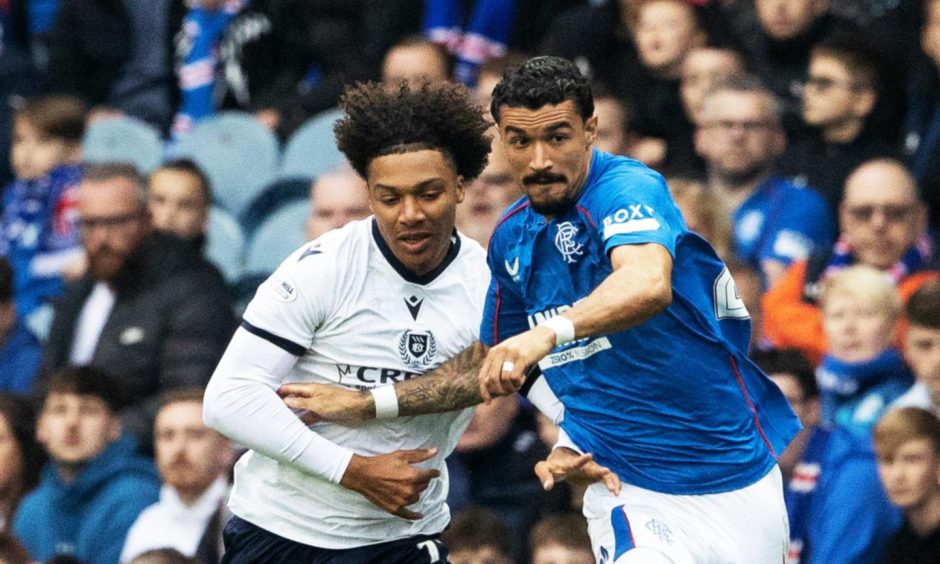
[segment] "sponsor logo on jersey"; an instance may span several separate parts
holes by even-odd
[[[284,278],[277,278],[271,277],[270,282],[273,288],[275,296],[280,300],[286,303],[293,302],[297,296],[297,292],[295,284],[291,280]]]
[[[614,235],[658,230],[662,224],[652,215],[655,213],[653,208],[647,205],[639,204],[630,204],[625,208],[621,208],[603,219],[603,236],[605,240]]]
[[[412,296],[404,298],[404,302],[410,313],[413,319],[416,320],[423,302],[423,298],[419,298],[416,296]]]
[[[404,371],[398,369],[362,366],[354,366],[346,364],[338,364],[336,367],[338,374],[338,383],[365,389],[371,388],[380,385],[391,384],[407,380],[420,375],[420,373]]]
[[[418,331],[407,330],[402,333],[399,342],[399,352],[402,362],[409,367],[418,370],[422,370],[427,368],[433,364],[437,353],[437,342],[430,330],[418,332]]]
[[[557,225],[557,232],[554,239],[555,245],[567,263],[571,264],[576,262],[578,258],[583,255],[583,244],[576,242],[575,237],[579,231],[577,227],[571,222],[564,222]]]
[[[540,368],[544,370],[561,366],[570,362],[587,359],[595,354],[613,348],[607,337],[599,337],[586,343],[582,346],[578,346],[566,349],[559,352],[550,354],[545,357],[538,363]]]
[[[514,282],[518,282],[519,278],[518,274],[519,272],[519,258],[517,255],[511,264],[507,258],[505,261],[505,267],[507,272]]]
[[[667,544],[672,545],[673,541],[672,537],[673,533],[668,525],[654,518],[649,520],[645,525],[645,528],[662,541]]]
[[[298,262],[302,261],[306,257],[322,253],[322,252],[317,245],[313,245],[305,250],[299,257],[297,261]]]
[[[569,305],[562,305],[537,312],[526,317],[530,328],[532,328],[550,318],[561,314],[572,307]]]

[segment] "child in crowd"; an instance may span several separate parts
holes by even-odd
[[[587,523],[584,517],[575,513],[552,514],[543,518],[534,526],[530,534],[530,543],[532,554],[532,564],[592,564],[595,560],[587,530]],[[607,555],[607,559],[602,552],[599,556],[601,561],[610,560],[614,555]]]
[[[478,564],[482,562],[490,564],[511,564],[512,542],[509,529],[495,513],[486,509],[471,506],[454,514],[449,526],[442,534],[442,539],[449,551],[449,556],[441,559],[454,564]],[[429,540],[428,550],[437,550],[438,545]],[[430,561],[437,561],[434,554],[430,554]]]
[[[907,407],[890,411],[879,421],[874,430],[874,445],[877,453],[879,475],[890,500],[904,511],[905,524],[890,538],[880,562],[887,564],[935,564],[940,556],[940,420],[928,411],[913,407]]]
[[[859,265],[848,268],[824,282],[821,298],[823,327],[828,343],[828,350],[817,371],[821,403],[821,418],[824,423],[834,422],[866,435],[888,404],[906,391],[912,385],[912,376],[900,353],[893,345],[895,341],[895,327],[900,310],[900,299],[893,283],[884,273],[872,267]]]
[[[14,289],[17,311],[33,328],[30,318],[62,290],[63,277],[69,272],[80,270],[83,257],[77,225],[77,189],[80,178],[79,161],[86,111],[80,100],[65,96],[46,96],[28,100],[15,111],[11,163],[17,180],[4,191],[0,229],[0,256],[7,256],[15,271]]]
[[[940,279],[935,279],[925,284],[912,295],[906,306],[906,320],[908,324],[904,336],[904,356],[915,375],[917,380],[913,387],[894,402],[891,407],[917,407],[928,410],[940,417]]]

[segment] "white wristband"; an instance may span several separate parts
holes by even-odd
[[[397,417],[399,412],[399,407],[396,392],[393,385],[384,385],[386,386],[375,387],[370,390],[375,404],[375,419],[393,418]]]
[[[556,347],[565,344],[575,339],[575,330],[573,322],[569,319],[561,315],[556,315],[538,324],[552,330],[556,336]]]

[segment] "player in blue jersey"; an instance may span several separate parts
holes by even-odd
[[[428,376],[395,385],[395,393],[347,394],[291,385],[282,390],[289,405],[306,408],[330,419],[356,418],[368,413],[411,415],[454,408],[521,389],[560,424],[562,440],[538,472],[549,483],[587,465],[593,476],[609,478],[588,488],[583,505],[598,562],[745,563],[783,562],[788,535],[780,472],[775,459],[800,428],[781,391],[746,357],[751,322],[727,269],[704,239],[687,230],[661,176],[636,161],[593,150],[597,125],[589,83],[570,61],[554,57],[538,57],[507,73],[494,91],[491,109],[515,179],[527,194],[506,211],[491,239],[488,261],[492,276],[481,327],[481,340]],[[611,475],[623,482],[622,491],[612,486]]]

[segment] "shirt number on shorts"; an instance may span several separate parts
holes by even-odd
[[[737,319],[747,319],[750,317],[743,301],[740,297],[738,290],[729,270],[725,267],[715,281],[713,292],[716,317],[720,320],[728,318]]]
[[[441,562],[440,552],[438,547],[436,541],[432,540],[428,540],[417,543],[418,550],[425,549],[428,551],[429,559],[429,563]]]

